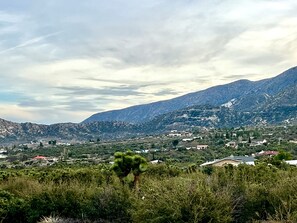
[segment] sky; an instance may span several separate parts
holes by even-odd
[[[297,1],[293,0],[167,0],[92,0],[75,1],[71,0],[28,0],[24,1],[14,0],[0,0],[0,118],[17,122],[30,122],[48,124],[63,122],[80,122],[95,113],[173,98],[184,94],[201,90],[215,85],[224,84],[240,79],[258,80],[275,76],[288,69],[297,65]]]

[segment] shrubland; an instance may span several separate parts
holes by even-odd
[[[58,166],[20,169],[22,170],[8,169],[0,170],[0,222],[50,222],[49,219],[59,219],[55,222],[262,222],[266,221],[285,222],[297,222],[297,173],[296,168],[284,165],[276,166],[263,162],[253,166],[241,165],[237,167],[229,166],[218,168],[213,167],[201,168],[193,166],[183,169],[174,165],[165,164],[149,165],[146,172],[141,174],[139,189],[135,189],[133,183],[133,174],[131,173],[121,180],[112,170],[110,165],[70,166]]]

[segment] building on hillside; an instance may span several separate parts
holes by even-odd
[[[0,154],[7,154],[8,153],[7,150],[3,149],[0,149]]]
[[[7,150],[1,149],[0,150],[0,159],[4,159],[7,158],[7,154],[8,154]]]
[[[164,162],[161,160],[153,160],[149,162],[152,164],[158,164]]]
[[[175,132],[171,132],[173,133],[169,133],[168,136],[169,137],[180,137],[183,135],[181,133]]]
[[[265,139],[262,141],[252,141],[250,144],[251,147],[258,146],[267,145],[267,140]]]
[[[203,150],[208,148],[208,145],[197,145],[196,149],[197,147],[197,150]]]
[[[191,138],[183,138],[182,141],[185,142],[191,142],[195,139]]]
[[[188,137],[192,137],[193,133],[185,131],[184,131],[180,133],[182,134],[182,136]]]
[[[254,156],[258,157],[257,156],[259,157],[260,156],[274,156],[278,154],[278,151],[263,151],[263,150],[260,152],[255,154]]]
[[[254,157],[248,156],[232,156],[231,154],[231,156],[216,160],[204,163],[199,166],[222,166],[229,165],[238,166],[240,164],[254,165]]]
[[[41,156],[39,155],[33,158],[35,160],[46,160],[48,159],[44,156]]]
[[[238,146],[236,142],[232,141],[231,141],[226,144],[224,145],[227,147],[237,148]]]
[[[286,160],[285,162],[290,165],[297,166],[297,160]]]
[[[167,134],[168,137],[192,137],[193,133],[186,131],[180,131],[180,132],[176,130],[171,130],[170,133]]]

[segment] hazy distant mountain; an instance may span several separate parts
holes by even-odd
[[[164,101],[130,107],[123,109],[104,112],[95,114],[83,121],[83,123],[87,123],[95,121],[121,121],[133,123],[138,123],[145,122],[154,118],[154,117],[181,109],[198,105],[205,105],[218,106],[224,104],[238,111],[252,111],[257,108],[262,104],[272,100],[269,99],[290,87],[296,86],[297,78],[297,68],[294,67],[273,78],[258,81],[240,80],[224,85],[217,86],[209,88],[208,89],[192,93],[179,97]]]
[[[83,124],[68,123],[64,123],[49,125],[44,125],[29,123],[16,123],[0,119],[0,143],[17,142],[29,142],[33,140],[50,140],[54,139],[71,140],[85,140],[101,138],[114,138],[127,136],[133,132],[134,127],[133,125],[121,122],[98,122]]]

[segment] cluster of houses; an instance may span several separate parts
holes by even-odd
[[[240,141],[240,144],[245,144],[243,145],[247,144],[251,147],[260,146],[267,145],[267,143],[268,143],[266,139],[262,140],[252,141],[251,142],[245,141]],[[238,147],[238,145],[239,143],[235,141],[231,141],[225,144],[226,147],[231,147],[237,149]]]
[[[257,157],[266,156],[274,156],[278,154],[278,151],[261,151],[261,152],[254,154],[251,155],[253,156],[234,156],[232,155],[228,157],[226,157],[222,159],[217,159],[212,161],[206,162],[200,165],[201,167],[208,166],[221,166],[230,165],[237,166],[240,164],[255,165],[255,160]],[[290,165],[297,166],[297,160],[286,160],[285,162]]]
[[[180,132],[176,130],[171,130],[170,133],[167,134],[168,137],[190,137],[194,134],[193,133],[186,131],[182,131]]]

